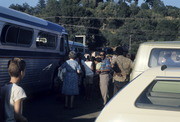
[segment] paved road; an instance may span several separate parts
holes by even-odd
[[[101,101],[102,100],[97,97],[96,96],[94,100],[88,101],[84,100],[83,97],[79,96],[75,98],[76,103],[75,101],[76,108],[72,110],[68,110],[64,108],[63,103],[63,97],[60,97],[57,101],[57,96],[51,93],[51,94],[45,92],[37,95],[36,95],[32,98],[25,100],[24,105],[24,110],[23,114],[28,118],[29,122],[93,122],[100,112],[101,109],[99,109],[100,103]]]

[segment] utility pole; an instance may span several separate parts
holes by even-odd
[[[131,50],[131,39],[132,35],[130,35],[129,44],[129,53]]]

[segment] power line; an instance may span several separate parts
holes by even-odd
[[[75,25],[69,24],[59,23],[60,25],[72,27],[82,28],[89,29],[95,29],[103,31],[103,30],[114,31],[114,29],[110,29],[106,28],[103,29],[94,27],[89,27],[81,25]],[[142,32],[146,32],[147,33],[151,32],[152,34],[152,32],[156,34],[157,32],[161,32],[168,33],[166,31],[156,30],[145,30],[133,29],[129,29],[132,31],[128,33],[137,33],[137,31]],[[123,32],[126,31],[128,31],[128,28],[127,30],[125,29],[117,29],[120,30]],[[173,32],[177,32],[175,31],[170,31]],[[175,33],[174,35],[176,35]]]
[[[91,19],[106,20],[180,20],[180,18],[174,18],[169,16],[162,18],[140,18],[126,17],[127,18],[123,17],[85,17],[71,16],[53,16],[49,17],[41,16],[37,16],[44,19],[54,18],[57,17],[57,18],[72,19]]]

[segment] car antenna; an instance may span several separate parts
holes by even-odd
[[[166,65],[162,65],[161,68],[162,71],[166,69],[168,67]]]

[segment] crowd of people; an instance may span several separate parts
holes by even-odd
[[[69,60],[68,60],[59,68],[59,72],[62,72],[64,68],[66,69],[66,72],[63,72],[64,73],[63,78],[61,78],[63,81],[62,89],[61,93],[65,96],[65,105],[64,103],[65,108],[73,109],[75,105],[74,104],[74,97],[77,95],[83,95],[83,96],[85,100],[89,100],[93,99],[94,92],[99,90],[102,100],[102,108],[106,105],[110,98],[109,91],[109,82],[113,82],[114,86],[113,95],[114,95],[122,88],[128,83],[131,70],[133,66],[133,63],[128,54],[128,52],[121,47],[117,47],[113,55],[107,55],[105,51],[100,51],[98,55],[94,56],[90,54],[86,54],[85,56],[80,53],[75,54],[77,53],[73,51],[72,50],[69,54]]]
[[[75,96],[79,95],[83,95],[85,100],[91,100],[94,98],[93,95],[98,94],[93,92],[99,92],[99,94],[102,99],[102,104],[101,108],[105,106],[110,99],[109,92],[109,83],[112,82],[114,83],[114,87],[113,94],[114,95],[123,87],[128,83],[129,79],[129,75],[133,66],[131,59],[127,56],[128,52],[121,47],[117,47],[113,55],[106,55],[106,52],[100,51],[98,55],[94,56],[90,54],[88,54],[85,56],[80,53],[77,53],[73,51],[69,51],[69,59],[64,62],[59,68],[58,73],[59,78],[62,80],[63,84],[61,90],[61,94],[65,95],[65,99],[64,105],[65,109],[74,109],[75,106],[74,101]],[[0,118],[5,120],[14,122],[17,121],[23,122],[27,122],[27,120],[22,114],[22,106],[23,101],[26,97],[24,90],[17,84],[24,78],[26,65],[25,61],[19,58],[14,58],[8,62],[8,70],[10,77],[9,83],[4,86],[1,90],[1,95],[3,98],[4,116],[1,116]]]

